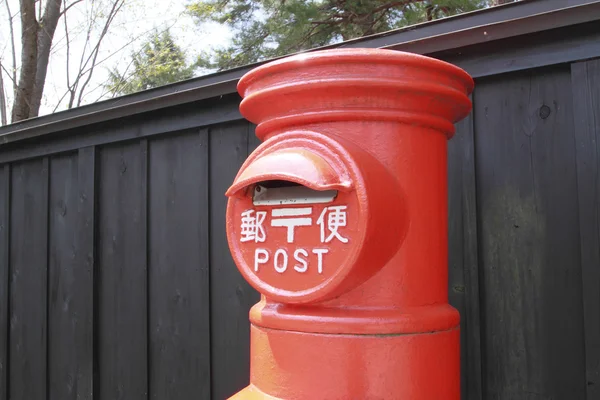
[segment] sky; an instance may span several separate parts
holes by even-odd
[[[108,76],[108,69],[116,67],[123,71],[129,63],[131,52],[139,50],[141,42],[155,29],[160,31],[169,28],[177,43],[186,53],[191,60],[201,51],[227,44],[232,35],[228,28],[212,23],[197,26],[190,16],[184,14],[185,6],[191,0],[126,0],[125,5],[113,22],[110,30],[102,42],[97,59],[102,61],[95,70],[82,98],[82,105],[95,102],[107,96],[102,86]],[[66,96],[57,108],[57,104],[67,91],[67,59],[70,83],[76,75],[83,50],[89,55],[90,47],[85,48],[90,15],[97,14],[97,10],[108,11],[113,0],[82,0],[67,11],[67,24],[69,35],[69,52],[67,50],[64,20],[59,21],[54,40],[40,113],[42,115],[65,109],[67,105]],[[10,69],[12,62],[7,6],[7,1],[13,18],[17,61],[20,57],[20,34],[19,0],[0,0],[0,59],[5,68]],[[4,84],[10,102],[12,99],[12,81],[4,74]],[[95,46],[95,39],[101,31],[101,25],[93,29],[90,42]],[[75,0],[66,0],[67,6]]]

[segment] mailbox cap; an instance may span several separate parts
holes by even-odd
[[[256,135],[263,140],[272,132],[282,131],[290,127],[335,120],[361,120],[397,121],[412,126],[418,125],[440,131],[451,137],[455,129],[453,123],[463,118],[470,112],[472,105],[468,95],[472,92],[474,85],[473,79],[461,68],[437,59],[411,53],[380,49],[335,49],[300,54],[261,65],[240,78],[237,88],[243,99],[240,105],[240,111],[245,118],[257,124]]]
[[[311,189],[320,191],[329,190],[349,191],[352,185],[347,173],[340,168],[336,168],[321,155],[307,149],[295,148],[284,148],[271,151],[242,168],[231,187],[226,192],[226,196],[245,196],[245,189],[259,182],[280,180],[293,182]]]

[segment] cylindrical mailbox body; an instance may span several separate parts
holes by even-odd
[[[237,89],[244,98],[239,109],[246,118],[258,124],[256,134],[264,143],[246,160],[228,193],[229,199],[227,215],[228,239],[232,254],[241,273],[263,296],[251,311],[251,385],[233,397],[237,399],[364,399],[459,400],[460,392],[459,313],[447,303],[447,183],[446,170],[447,140],[454,132],[453,123],[465,117],[472,107],[468,97],[474,86],[468,74],[453,65],[422,56],[386,50],[355,49],[322,51],[290,57],[261,66],[242,77]]]

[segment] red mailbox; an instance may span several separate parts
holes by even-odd
[[[256,134],[264,142],[248,157],[228,191],[227,226],[228,241],[236,265],[247,281],[262,294],[261,301],[251,309],[251,384],[232,398],[237,399],[361,399],[459,400],[460,392],[459,313],[447,303],[447,140],[454,132],[453,124],[470,113],[473,81],[466,72],[448,63],[422,56],[388,50],[356,49],[322,51],[294,56],[263,65],[246,74],[237,85],[243,100],[239,109],[247,119],[258,124]]]

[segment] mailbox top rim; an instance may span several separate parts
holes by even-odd
[[[463,82],[467,94],[473,93],[474,85],[474,80],[465,70],[453,64],[434,58],[414,53],[394,50],[371,48],[354,48],[350,49],[330,49],[298,54],[269,62],[253,69],[241,77],[237,85],[238,92],[242,97],[246,96],[247,89],[254,83],[263,78],[282,72],[307,66],[329,65],[334,66],[338,64],[348,63],[402,65],[430,69],[445,74],[453,75]]]

